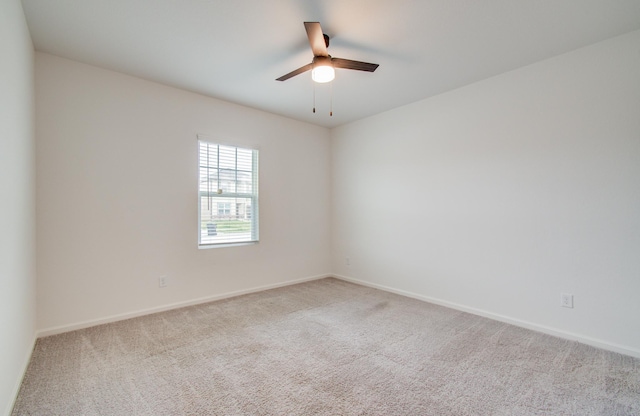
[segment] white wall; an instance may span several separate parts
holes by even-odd
[[[333,193],[333,270],[339,275],[498,318],[640,356],[640,120],[640,31],[619,37],[335,129],[332,133]],[[559,307],[561,291],[575,295],[575,309]]]
[[[35,158],[33,124],[34,101],[33,96],[33,47],[19,0],[0,1],[0,116],[0,242],[0,414],[9,414],[35,340],[35,200]]]
[[[329,198],[330,194],[330,132],[326,129],[46,54],[36,53],[36,85],[38,273],[38,328],[45,334],[186,302],[329,274],[330,268]],[[197,246],[197,133],[225,143],[256,146],[260,149],[260,242],[256,245],[200,250]],[[157,278],[167,274],[169,286],[159,289]]]

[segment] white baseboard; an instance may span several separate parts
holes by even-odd
[[[37,333],[34,333],[31,344],[31,348],[26,353],[22,363],[22,369],[20,375],[17,380],[10,397],[12,398],[9,402],[3,414],[7,416],[11,415],[14,406],[25,375],[28,368],[37,339]]]
[[[415,293],[357,279],[351,277],[334,274],[335,278],[356,284],[369,287],[443,306],[506,323],[565,339],[575,341],[592,346],[634,357],[640,358],[640,350],[630,347],[621,345],[550,327],[514,318],[459,304]]]
[[[109,316],[102,318],[84,321],[71,324],[48,328],[39,330],[37,333],[38,338],[90,327],[142,316],[165,311],[219,300],[267,290],[301,283],[329,277],[333,277],[330,273],[302,278],[294,280],[255,287],[247,289],[210,296],[203,297],[191,300],[164,305],[146,309]]]

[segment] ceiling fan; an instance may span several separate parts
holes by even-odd
[[[335,76],[335,68],[357,70],[369,72],[373,72],[380,66],[376,64],[332,57],[328,54],[327,49],[330,40],[329,36],[323,33],[319,22],[304,22],[304,24],[312,51],[314,55],[312,62],[276,79],[278,81],[284,81],[307,71],[312,70],[312,79],[316,82],[322,83],[332,81]]]

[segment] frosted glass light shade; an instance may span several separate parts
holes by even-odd
[[[335,77],[335,71],[332,66],[322,65],[318,65],[313,68],[312,73],[312,78],[314,82],[320,83],[324,83],[332,81]]]

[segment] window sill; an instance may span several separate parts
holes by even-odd
[[[253,245],[258,244],[259,241],[248,241],[246,242],[228,243],[208,244],[198,245],[198,249],[209,249],[220,248],[233,247],[242,246]]]

